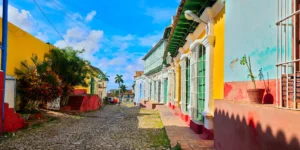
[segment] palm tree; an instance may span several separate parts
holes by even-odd
[[[121,97],[121,101],[122,100],[124,92],[126,92],[127,88],[126,85],[122,84],[120,88]]]
[[[106,73],[100,76],[101,81],[102,80],[105,81],[109,81],[109,75],[108,77],[107,73]]]
[[[136,83],[136,82],[135,80],[132,86],[133,91]]]
[[[124,83],[123,78],[122,80],[123,75],[119,75],[117,74],[115,78],[115,84],[116,82],[119,86],[120,91],[121,90],[121,84]],[[119,100],[120,98],[120,92],[119,93]],[[121,101],[120,100],[120,102],[121,102]]]

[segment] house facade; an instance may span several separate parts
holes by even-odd
[[[223,1],[220,0],[216,1],[209,1],[208,3],[204,3],[192,1],[182,1],[177,12],[165,54],[172,58],[169,69],[175,73],[170,75],[170,78],[174,78],[175,82],[169,89],[175,89],[170,94],[175,96],[170,101],[171,107],[177,107],[180,111],[180,116],[190,127],[195,132],[201,134],[201,138],[206,139],[213,139],[214,121],[214,99],[222,99],[223,95],[224,57],[224,31],[225,9],[225,5]],[[201,22],[195,22],[187,19],[185,15],[186,10],[192,12],[201,18]]]
[[[232,1],[226,0],[225,41],[224,78],[224,100],[215,100],[215,144],[215,149],[243,149],[247,150],[258,149],[300,149],[300,140],[299,123],[298,118],[300,113],[292,110],[300,110],[298,89],[299,71],[299,48],[300,26],[299,22],[300,4],[300,0],[250,0],[246,0]],[[249,56],[253,73],[256,78],[256,88],[265,90],[261,105],[249,103],[248,89],[254,89],[254,85],[250,78],[247,77],[249,73],[246,66],[240,65],[240,60],[244,55]]]
[[[140,89],[142,96],[136,99],[168,104],[173,111],[178,112],[181,119],[187,123],[194,132],[198,133],[201,139],[215,140],[215,149],[231,149],[300,149],[300,144],[299,120],[294,118],[299,117],[300,113],[296,110],[300,110],[300,67],[299,41],[300,37],[300,0],[263,0],[241,0],[237,1],[221,0],[182,0],[173,21],[171,30],[165,46],[162,63],[162,67],[153,72],[149,71],[158,66],[155,62],[148,58],[151,54],[151,50],[144,59],[145,63],[145,73],[137,82],[141,83]],[[250,103],[248,91],[255,88],[264,90],[262,104],[256,104]],[[242,56],[249,57],[255,81],[255,87],[249,76],[249,72],[246,66],[241,65]]]
[[[163,37],[144,57],[143,59],[144,63],[144,74],[137,77],[135,77],[135,101],[138,105],[142,99],[142,101],[151,101],[159,103],[163,103],[167,104],[168,102],[168,79],[168,69],[164,66],[163,61],[163,57],[165,49],[171,28],[172,27],[167,27],[165,30]]]
[[[21,118],[15,113],[16,101],[17,96],[16,95],[16,77],[14,73],[14,68],[21,68],[21,61],[27,60],[28,64],[33,64],[30,60],[32,55],[37,55],[40,60],[44,59],[44,54],[49,52],[52,47],[51,45],[43,42],[32,35],[23,30],[11,23],[8,23],[8,28],[10,29],[8,33],[7,65],[5,85],[6,86],[5,91],[4,107],[0,106],[1,111],[0,116],[2,116],[2,112],[4,112],[4,122],[0,121],[0,128],[1,128],[0,132],[2,132],[2,126],[4,123],[4,132],[13,132],[21,128],[26,125],[23,118]],[[3,79],[4,77],[4,73],[0,70],[0,78]],[[0,27],[2,30],[2,22],[2,18],[0,18]],[[2,79],[0,85],[1,85],[0,89],[3,89],[3,81]],[[1,105],[3,101],[2,95],[0,99]],[[2,36],[2,31],[0,29],[0,33]]]

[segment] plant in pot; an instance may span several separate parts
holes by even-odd
[[[241,65],[246,66],[249,72],[248,77],[252,79],[251,80],[254,86],[254,89],[248,89],[247,91],[249,99],[251,103],[261,104],[262,102],[263,97],[264,95],[265,89],[261,88],[257,88],[256,85],[255,78],[256,78],[253,74],[251,66],[251,61],[249,56],[244,55],[241,59],[240,62]]]

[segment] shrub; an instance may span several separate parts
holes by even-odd
[[[15,68],[15,73],[18,78],[17,81],[17,88],[18,96],[19,94],[21,100],[20,109],[22,111],[30,111],[30,112],[34,111],[38,108],[39,104],[48,102],[53,100],[61,96],[62,92],[61,84],[61,80],[57,77],[59,76],[49,69],[48,63],[44,62],[38,62],[38,58],[35,54],[30,58],[34,65],[28,65],[27,61],[23,61],[21,62],[21,66],[19,69]]]
[[[106,105],[110,103],[109,100],[108,96],[107,98],[106,96],[103,100],[103,104]]]

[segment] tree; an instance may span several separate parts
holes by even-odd
[[[124,83],[123,78],[122,80],[123,75],[119,75],[117,74],[115,78],[115,84],[116,82],[119,86],[119,90],[121,90],[121,84]],[[119,99],[121,99],[120,96],[120,91],[119,93],[119,97],[118,95]],[[121,102],[121,101],[120,100],[120,102]]]
[[[109,75],[108,77],[107,73],[106,73],[102,75],[101,74],[99,78],[103,81],[109,81]]]
[[[121,99],[122,101],[123,96],[127,89],[126,85],[122,84],[120,87]]]
[[[135,80],[132,86],[133,91],[134,90],[136,82]]]
[[[119,94],[119,90],[114,90],[113,94],[115,95],[113,96],[118,96]]]
[[[89,61],[83,59],[78,56],[84,52],[84,50],[78,51],[80,50],[75,50],[69,47],[64,49],[55,48],[51,50],[48,54],[45,54],[45,59],[50,65],[52,70],[58,75],[62,82],[63,93],[62,96],[61,101],[61,105],[65,105],[68,101],[68,97],[73,90],[74,85],[75,86],[82,86],[86,87],[88,86],[87,79],[91,78],[92,77],[98,77],[102,72],[97,68],[91,66]]]

